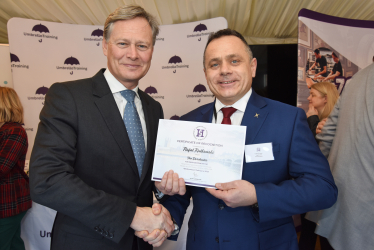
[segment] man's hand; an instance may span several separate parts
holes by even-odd
[[[317,134],[321,133],[322,129],[324,126],[327,120],[327,118],[324,118],[323,120],[318,123],[316,130],[316,134]]]
[[[313,84],[315,84],[311,78],[306,78],[307,87],[310,89]]]
[[[169,237],[174,230],[174,224],[171,218],[169,211],[161,205],[158,205],[151,208],[147,207],[137,207],[136,212],[130,227],[137,231],[146,231],[146,233],[151,232],[153,233],[153,237],[158,233],[153,230],[160,230],[160,234],[157,236],[157,240],[162,234],[161,230],[164,230]],[[161,242],[160,246],[163,243]],[[142,235],[145,233],[143,232]]]
[[[318,115],[318,113],[317,109],[315,109],[313,105],[311,104],[313,103],[309,103],[309,109],[306,114],[307,115],[307,119],[308,118],[313,115]]]
[[[165,230],[155,229],[149,234],[147,230],[139,231],[135,231],[135,235],[140,238],[141,238],[146,242],[153,245],[153,247],[157,247],[161,246],[168,236],[171,236]],[[161,212],[168,214],[170,217],[168,210],[161,205],[157,203],[154,203],[152,207],[152,213],[157,216],[161,214]],[[173,231],[174,229],[174,223],[173,225]]]
[[[207,192],[208,192],[217,198],[223,200],[227,206],[234,208],[244,206],[249,206],[257,203],[257,197],[255,187],[252,183],[244,180],[237,180],[232,182],[222,183],[217,183],[216,186],[217,190],[210,188],[206,188]]]
[[[183,178],[179,178],[178,174],[176,173],[175,174],[173,170],[171,170],[165,173],[161,181],[162,182],[156,181],[155,184],[156,188],[164,194],[169,195],[176,195],[174,194],[184,195],[186,192],[186,186]]]

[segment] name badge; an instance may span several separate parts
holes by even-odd
[[[257,144],[245,145],[245,155],[246,161],[247,163],[251,162],[255,162],[268,161],[274,160],[273,150],[272,143],[260,143],[262,144]]]

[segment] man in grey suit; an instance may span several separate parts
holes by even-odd
[[[53,84],[46,95],[45,104],[40,115],[40,121],[31,158],[30,175],[31,196],[34,201],[56,210],[57,214],[53,227],[51,249],[83,250],[88,249],[152,249],[151,245],[134,236],[134,230],[144,230],[157,233],[156,246],[162,244],[163,239],[175,229],[169,213],[163,206],[160,216],[153,215],[151,207],[153,202],[151,177],[158,121],[164,117],[161,105],[138,88],[138,82],[149,70],[158,27],[157,21],[139,6],[126,6],[117,9],[107,18],[104,29],[103,51],[107,58],[107,69],[103,69],[91,78],[69,82]]]
[[[339,191],[337,202],[331,208],[320,211],[308,213],[307,218],[317,223],[316,233],[327,238],[333,248],[338,250],[367,249],[372,249],[374,245],[372,234],[374,230],[374,202],[372,192],[374,185],[374,159],[373,155],[374,149],[374,101],[373,97],[374,89],[374,63],[354,75],[350,82],[345,88],[343,93],[322,129],[321,133],[317,135],[322,153],[328,158],[334,179]]]

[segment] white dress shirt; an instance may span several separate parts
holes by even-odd
[[[221,124],[223,119],[223,113],[221,109],[223,108],[230,107],[237,109],[230,117],[232,126],[233,125],[241,125],[241,124],[247,104],[252,92],[252,87],[244,96],[232,105],[228,105],[228,106],[224,105],[219,99],[216,99],[215,105],[215,109],[217,112],[217,119],[216,121],[213,114],[212,124],[213,123]]]
[[[107,68],[104,73],[104,76],[110,88],[121,115],[122,119],[124,114],[126,103],[127,105],[127,100],[122,96],[120,92],[127,89],[124,85],[119,82],[111,73]],[[138,86],[131,90],[135,92],[135,96],[134,101],[140,120],[142,127],[145,145],[145,149],[147,149],[147,132],[145,118],[140,98],[138,94]]]

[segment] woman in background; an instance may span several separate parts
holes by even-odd
[[[11,250],[25,249],[24,243],[20,236],[21,226],[21,221],[32,203],[30,198],[29,181],[27,174],[24,171],[25,159],[28,146],[27,134],[21,124],[23,124],[23,108],[17,94],[13,89],[5,87],[0,87],[0,250]]]
[[[310,92],[310,96],[308,97],[309,103],[309,109],[307,113],[306,113],[309,126],[315,138],[315,135],[321,132],[318,128],[318,124],[325,122],[332,111],[339,97],[339,95],[336,87],[333,83],[327,82],[319,82],[311,86]],[[305,218],[305,214],[301,214],[301,220],[302,228],[299,241],[299,250],[314,250],[316,242],[317,236],[314,232],[316,227],[315,223],[306,219]],[[327,239],[323,237],[318,237],[320,238],[321,250],[332,250],[332,249]]]
[[[310,95],[307,99],[309,100],[309,109],[307,113],[306,113],[309,126],[314,136],[316,136],[316,132],[317,128],[319,122],[325,121],[333,109],[339,97],[339,95],[335,85],[329,82],[320,82],[312,85],[310,91]]]

